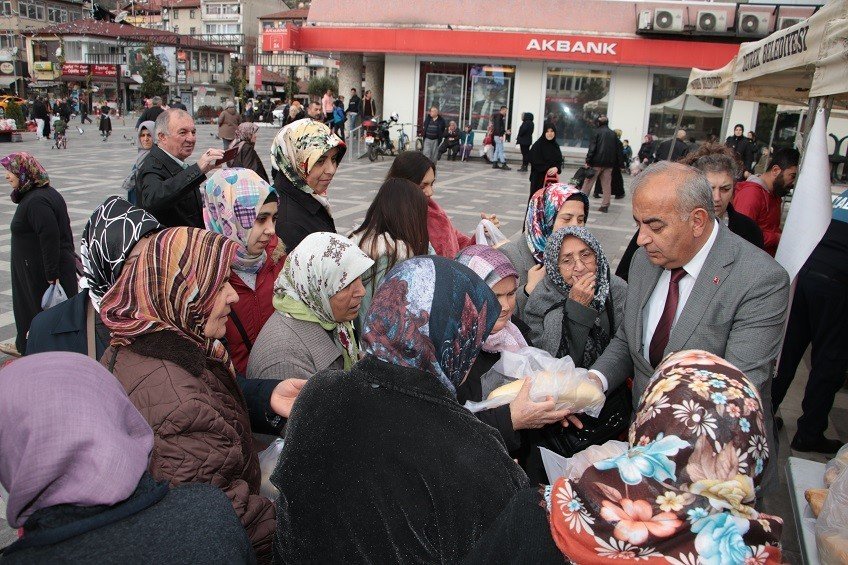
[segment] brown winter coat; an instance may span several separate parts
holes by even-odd
[[[168,480],[172,486],[194,482],[210,483],[222,489],[230,499],[248,535],[260,561],[270,559],[275,528],[275,511],[272,501],[259,494],[260,470],[257,455],[253,452],[250,423],[244,398],[232,374],[220,363],[208,359],[200,348],[173,332],[162,331],[139,337],[130,346],[107,349],[101,362],[110,369],[125,389],[130,399],[154,430],[154,443],[148,470],[157,481]]]
[[[233,141],[235,139],[236,131],[241,122],[241,117],[234,108],[225,109],[220,115],[218,122],[218,136],[222,139]]]

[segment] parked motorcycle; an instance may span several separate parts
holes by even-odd
[[[396,113],[391,115],[388,120],[381,120],[378,122],[374,120],[366,120],[362,124],[365,134],[365,143],[367,147],[366,151],[370,161],[375,161],[380,156],[391,155],[395,155],[395,147],[390,136],[390,128],[399,121]]]

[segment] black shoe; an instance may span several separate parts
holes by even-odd
[[[608,213],[609,207],[610,206],[602,206],[600,207],[599,208],[599,212],[604,213]]]
[[[502,170],[513,170],[505,163],[503,163],[501,167]]]
[[[492,168],[495,169],[499,169],[500,167],[498,163],[496,162],[495,161],[492,165]]]
[[[516,171],[520,172],[527,172],[528,168],[523,166]]]
[[[626,196],[622,195],[618,195],[614,197],[614,198],[618,200],[618,199],[622,199]]]
[[[815,452],[825,454],[834,454],[841,448],[843,444],[841,441],[833,439],[829,439],[823,436],[815,440],[811,441],[799,440],[797,434],[791,443],[791,448],[794,450],[804,452]]]
[[[783,429],[784,425],[784,421],[783,421],[782,417],[775,417],[775,420],[774,418],[776,429],[779,431]]]

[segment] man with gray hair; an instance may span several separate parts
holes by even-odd
[[[685,129],[678,129],[675,136],[676,137],[663,141],[657,148],[654,155],[654,162],[664,161],[662,160],[677,161],[686,156],[692,147],[686,142],[687,133]]]
[[[167,109],[164,104],[161,96],[154,96],[151,100],[151,106],[143,111],[136,124],[136,131],[144,121],[156,121],[163,111]]]
[[[221,149],[207,149],[193,166],[185,162],[193,153],[197,137],[194,119],[184,110],[171,109],[161,113],[155,123],[156,143],[138,170],[136,184],[138,205],[154,215],[164,227],[186,226],[204,228],[203,209],[199,186],[206,181],[206,174],[220,165],[216,162],[224,156]]]
[[[771,384],[775,361],[780,349],[789,295],[789,279],[786,271],[767,254],[733,233],[716,219],[710,184],[703,173],[687,165],[665,161],[649,167],[634,180],[632,202],[634,220],[638,225],[637,250],[631,263],[624,316],[619,330],[591,368],[590,375],[607,392],[625,385],[626,378],[633,376],[633,399],[636,404],[662,359],[672,352],[694,349],[707,351],[726,359],[737,367],[759,388],[772,454],[776,454],[772,425]]]

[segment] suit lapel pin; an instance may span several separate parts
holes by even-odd
[[[713,278],[713,282],[715,285],[719,285],[720,281],[719,276],[718,278],[717,276]]]

